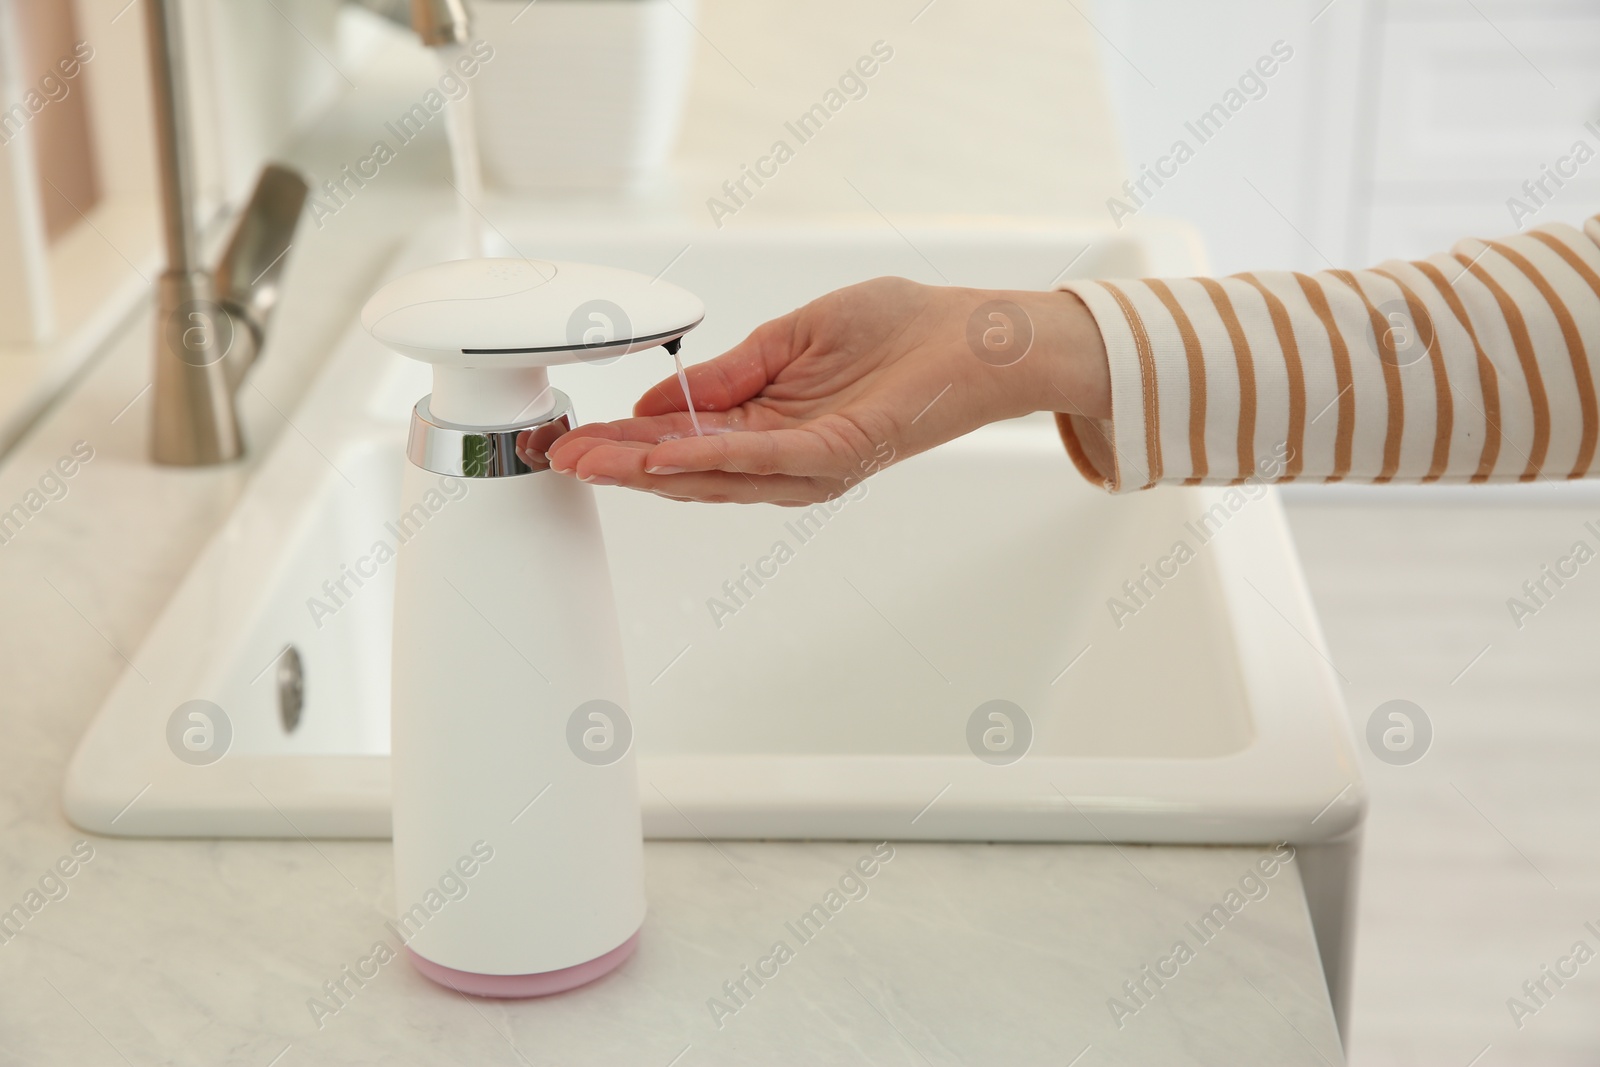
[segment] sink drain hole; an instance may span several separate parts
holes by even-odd
[[[305,688],[303,661],[294,645],[287,645],[277,663],[276,678],[280,720],[285,733],[293,733],[300,723],[304,706]]]

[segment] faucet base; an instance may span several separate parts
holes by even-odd
[[[407,946],[404,950],[410,962],[424,977],[458,992],[489,998],[531,998],[563,992],[591,982],[613,971],[632,955],[640,940],[640,930],[636,932],[620,945],[595,959],[569,967],[547,972],[517,975],[490,975],[456,970],[426,959]]]
[[[211,277],[203,272],[168,272],[162,275],[157,286],[155,326],[154,392],[151,420],[151,455],[158,464],[178,466],[206,466],[240,459],[244,450],[225,362],[235,349],[252,346],[252,340],[217,300]]]

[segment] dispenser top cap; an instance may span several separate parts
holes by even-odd
[[[362,323],[375,338],[404,355],[436,365],[508,369],[595,361],[672,343],[702,321],[705,305],[683,288],[632,271],[590,264],[507,258],[450,260],[413,271],[386,284],[369,299],[362,311]]]

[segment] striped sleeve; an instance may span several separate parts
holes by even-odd
[[[1475,482],[1578,478],[1592,473],[1599,430],[1595,381],[1600,355],[1600,222],[1600,215],[1579,228],[1558,224],[1491,241],[1463,240],[1452,252],[1413,262],[1391,261],[1369,271],[1257,272],[1216,279],[1076,281],[1062,285],[1087,304],[1104,338],[1111,375],[1112,418],[1104,423],[1064,415],[1057,420],[1077,466],[1115,492],[1168,484],[1235,484],[1242,481]],[[1084,449],[1084,435],[1097,434],[1103,447]],[[1087,452],[1107,457],[1089,464]]]

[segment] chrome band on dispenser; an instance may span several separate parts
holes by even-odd
[[[433,418],[429,405],[431,394],[421,399],[414,408],[407,444],[407,456],[411,463],[432,473],[465,478],[494,478],[536,473],[550,468],[545,452],[553,442],[573,427],[573,409],[569,398],[562,391],[551,389],[556,404],[550,412],[536,421],[510,426],[474,428],[440,422]]]

